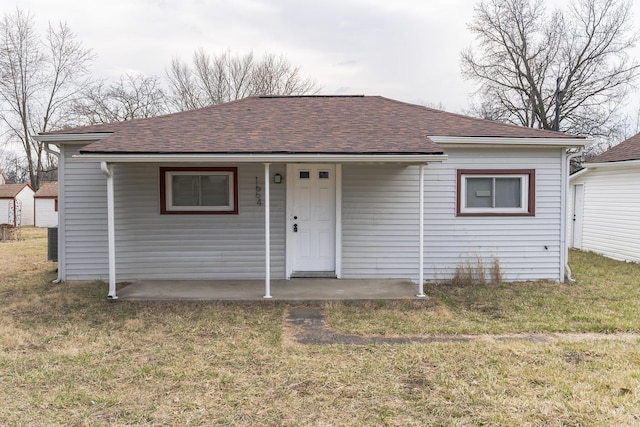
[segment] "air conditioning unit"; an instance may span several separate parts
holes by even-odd
[[[48,260],[56,262],[58,261],[58,227],[49,227],[48,230]]]

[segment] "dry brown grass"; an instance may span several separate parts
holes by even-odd
[[[490,284],[500,284],[503,280],[503,274],[501,269],[500,260],[495,256],[490,262],[486,263],[479,255],[474,262],[467,260],[459,263],[453,276],[448,282],[452,285],[458,287]]]
[[[408,335],[431,334],[486,334],[552,332],[595,332],[599,333],[628,332],[640,333],[640,264],[618,262],[592,253],[572,252],[570,256],[576,283],[564,284],[549,282],[529,282],[509,284],[479,284],[476,280],[459,284],[431,284],[425,287],[426,301],[386,301],[370,303],[365,306],[349,304],[328,305],[328,312],[332,325],[341,332],[361,334],[399,334]]]
[[[39,426],[71,425],[112,426],[137,425],[163,426],[188,425],[294,426],[303,425],[379,425],[402,426],[443,425],[632,425],[640,423],[640,357],[637,341],[597,340],[535,344],[517,341],[350,346],[341,345],[307,346],[283,339],[285,305],[264,303],[249,305],[213,303],[109,303],[105,299],[105,283],[49,284],[55,276],[55,265],[47,262],[43,230],[25,230],[21,242],[0,244],[0,262],[3,270],[0,340],[0,424]],[[456,320],[446,302],[423,305],[423,312],[441,312],[443,319]],[[358,307],[371,320],[395,321],[375,307]],[[402,325],[394,331],[403,334]]]

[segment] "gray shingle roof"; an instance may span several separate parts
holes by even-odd
[[[589,163],[596,163],[615,162],[636,160],[640,160],[640,134],[638,134],[624,141],[608,150],[592,159]]]
[[[444,151],[427,136],[555,138],[575,138],[575,136],[555,132],[522,127],[468,117],[376,96],[260,96],[164,116],[50,132],[48,134],[74,134],[111,132],[115,134],[82,148],[82,152],[93,153],[322,153],[327,154],[340,153],[439,154]]]
[[[0,199],[11,199],[16,197],[22,190],[24,188],[28,186],[28,184],[21,183],[23,184],[8,184],[0,185]]]
[[[56,198],[58,195],[58,186],[57,182],[42,182],[38,190],[34,195],[35,198]]]

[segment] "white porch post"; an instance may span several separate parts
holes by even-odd
[[[425,298],[424,289],[424,169],[425,165],[420,163],[419,168],[419,280],[419,290],[416,296],[420,298]]]
[[[115,256],[115,222],[114,217],[115,213],[114,206],[114,195],[113,172],[113,168],[108,166],[106,162],[102,161],[101,164],[101,169],[107,178],[107,218],[108,240],[108,259],[109,281],[109,290],[107,298],[112,299],[117,299],[116,290],[116,279]]]
[[[264,177],[265,183],[264,185],[265,189],[265,230],[265,293],[264,298],[268,299],[272,298],[270,287],[270,171],[269,173],[270,163],[264,163],[265,169]]]

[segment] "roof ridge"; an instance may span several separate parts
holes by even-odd
[[[267,99],[272,98],[362,98],[366,96],[363,94],[327,94],[304,94],[300,95],[259,95],[255,97]]]

